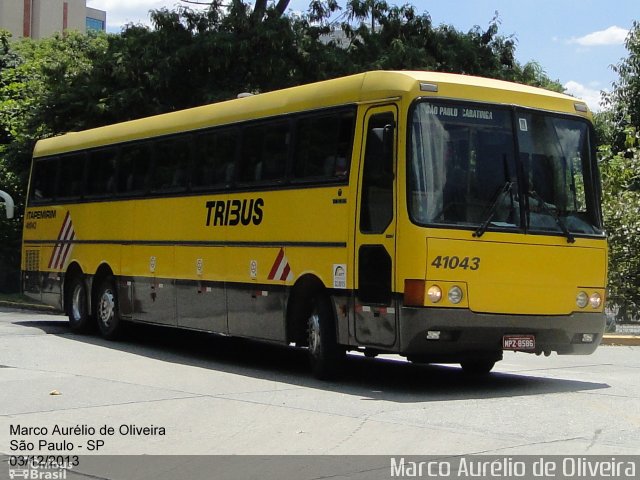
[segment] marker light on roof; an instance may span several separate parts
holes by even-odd
[[[438,86],[437,84],[425,83],[420,83],[420,89],[421,91],[432,92],[438,92]]]

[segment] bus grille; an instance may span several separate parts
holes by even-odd
[[[25,255],[25,271],[40,271],[40,255],[39,257],[40,251],[38,250],[26,250]]]

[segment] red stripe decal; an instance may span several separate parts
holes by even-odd
[[[269,281],[274,279],[278,269],[284,257],[284,249],[281,248],[277,257],[268,276]]]

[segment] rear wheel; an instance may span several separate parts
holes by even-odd
[[[341,362],[344,358],[344,350],[337,345],[335,318],[329,298],[324,295],[317,295],[313,301],[313,309],[307,321],[308,343],[308,352],[312,371],[315,377],[321,379],[329,379],[335,377]]]
[[[88,308],[86,283],[80,274],[71,278],[66,288],[67,302],[67,312],[71,329],[77,332],[86,332],[91,325],[91,319]]]
[[[95,308],[95,317],[101,334],[105,339],[113,340],[121,335],[123,328],[123,323],[120,318],[118,311],[118,307],[117,294],[113,277],[108,277],[102,281],[97,290],[96,297],[94,302]]]

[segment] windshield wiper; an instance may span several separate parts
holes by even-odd
[[[473,237],[479,238],[485,233],[492,219],[496,212],[498,207],[503,200],[506,195],[510,193],[515,182],[507,181],[503,186],[497,193],[495,199],[492,204],[486,219],[484,221],[473,234]]]
[[[568,229],[565,223],[562,219],[557,213],[555,209],[550,208],[535,190],[530,190],[529,195],[534,198],[545,212],[552,216],[556,223],[567,239],[567,243],[575,243],[575,238],[571,232]]]

